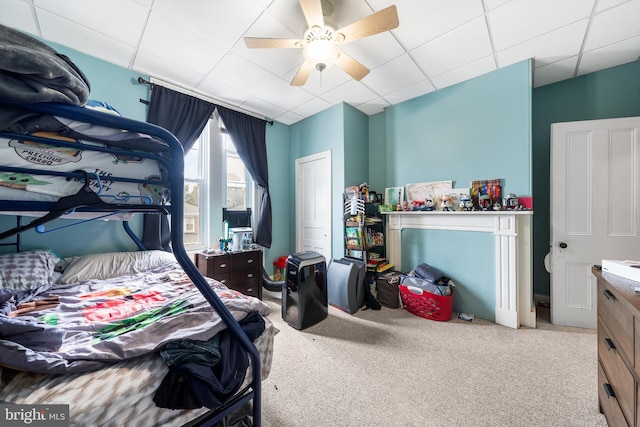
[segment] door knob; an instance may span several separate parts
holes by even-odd
[[[560,248],[564,249],[568,247],[568,245],[564,242],[560,242],[559,245]]]

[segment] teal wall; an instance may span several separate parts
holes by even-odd
[[[289,207],[290,229],[290,254],[295,251],[295,168],[295,159],[326,151],[331,151],[332,175],[332,253],[334,257],[341,257],[343,252],[342,226],[342,193],[345,186],[345,173],[344,166],[345,162],[344,145],[344,105],[340,104],[329,108],[311,117],[291,125],[290,138],[291,149],[289,165],[290,169],[288,189],[291,195],[291,203]]]
[[[386,138],[385,113],[379,113],[369,117],[369,181],[370,189],[379,193],[383,193],[386,186]]]
[[[265,250],[265,268],[268,273],[272,273],[273,263],[278,257],[291,253],[290,249],[291,233],[295,231],[289,228],[291,211],[290,207],[294,202],[294,195],[289,191],[291,180],[289,163],[290,159],[290,127],[277,122],[272,125],[266,127],[266,138],[270,192],[272,211],[272,230],[273,236],[271,248]]]
[[[472,180],[499,178],[504,180],[503,192],[512,192],[522,196],[532,194],[531,173],[531,61],[525,61],[465,82],[389,107],[385,112],[386,144],[386,186],[403,186],[409,183],[448,180],[454,181],[454,187],[469,188]],[[438,268],[455,281],[457,296],[454,300],[454,310],[473,313],[479,317],[494,321],[495,313],[495,281],[494,236],[482,233],[466,232],[446,232],[434,230],[402,230],[402,260],[401,271],[409,271],[419,264],[425,262]]]
[[[347,104],[343,104],[344,112],[344,153],[345,187],[359,185],[364,182],[368,183],[369,171],[368,161],[369,159],[369,138],[368,125],[369,119],[367,115]]]
[[[535,231],[533,242],[533,262],[534,294],[550,296],[550,277],[544,267],[544,257],[549,252],[550,234],[550,127],[552,123],[636,116],[640,116],[640,61],[630,63],[593,73],[534,89],[533,94],[533,126],[532,130],[533,148],[533,182],[534,210],[533,227]]]

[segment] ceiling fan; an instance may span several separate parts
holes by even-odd
[[[291,82],[291,86],[300,86],[304,85],[313,69],[322,71],[334,63],[354,79],[359,81],[369,73],[369,69],[340,50],[338,46],[396,28],[399,24],[396,5],[393,5],[337,30],[323,12],[323,5],[328,16],[332,13],[332,5],[326,0],[299,0],[308,28],[301,39],[258,38],[250,37],[243,38],[248,48],[296,48],[303,49],[304,61]]]

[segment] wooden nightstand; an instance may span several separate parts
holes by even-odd
[[[251,296],[262,299],[262,250],[252,250],[226,253],[222,254],[211,254],[197,253],[195,259],[198,270],[205,276],[216,279],[230,288]]]

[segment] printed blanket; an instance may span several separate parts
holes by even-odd
[[[70,285],[55,285],[37,294],[17,295],[0,305],[0,319],[0,365],[38,373],[59,374],[82,372],[101,368],[108,364],[146,354],[160,349],[168,342],[181,339],[208,340],[225,328],[225,324],[177,263],[169,263],[148,272],[104,280],[90,280]],[[212,279],[208,279],[209,284],[238,321],[253,310],[264,316],[269,315],[269,307],[259,299],[239,293]]]

